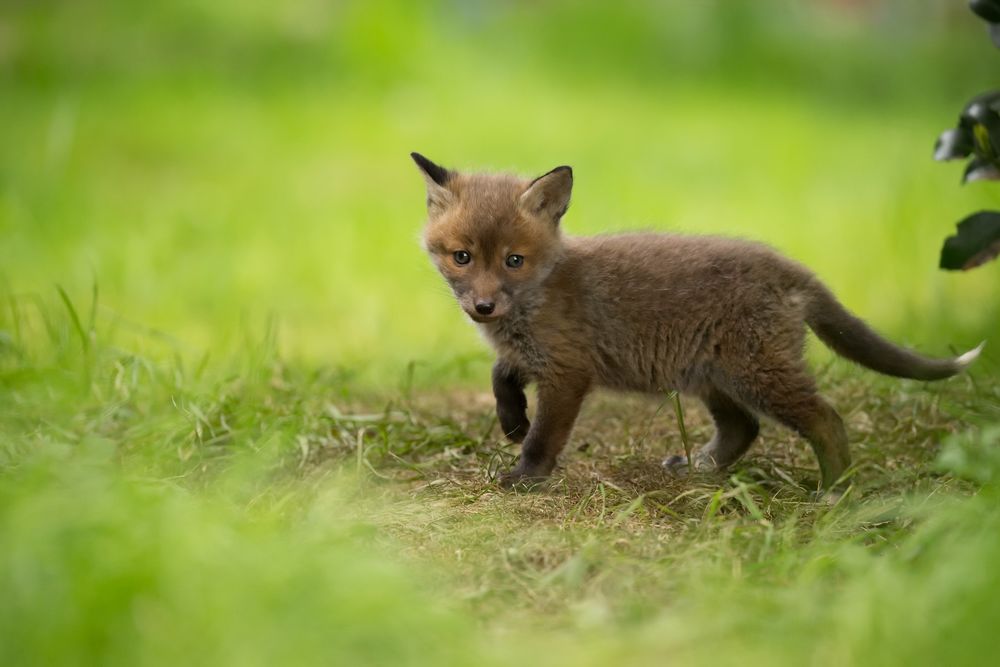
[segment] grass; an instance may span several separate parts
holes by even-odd
[[[3,352],[0,451],[0,658],[4,663],[129,664],[259,664],[343,661],[353,664],[497,664],[528,660],[549,664],[658,663],[666,656],[691,665],[739,659],[750,664],[937,664],[943,660],[974,665],[990,654],[992,628],[1000,615],[994,594],[1000,546],[996,430],[975,426],[998,420],[992,368],[941,384],[888,381],[835,364],[820,381],[849,424],[856,461],[851,490],[835,507],[815,502],[816,466],[802,440],[769,423],[754,454],[726,476],[672,477],[658,461],[683,447],[671,398],[596,396],[589,402],[551,487],[539,494],[502,494],[491,479],[516,453],[500,436],[487,393],[465,390],[371,395],[333,371],[281,362],[270,336],[234,351],[230,362],[192,370],[179,361],[155,361],[115,345],[110,329],[89,326],[79,307],[59,295],[47,303],[46,318],[5,319]],[[703,411],[685,403],[685,428],[693,443],[707,439],[710,429]]]
[[[20,3],[0,11],[0,664],[664,664],[981,664],[993,658],[1000,554],[1000,395],[993,338],[1000,322],[994,265],[958,276],[934,268],[941,240],[962,215],[998,203],[988,186],[957,187],[958,166],[932,164],[929,147],[966,99],[991,81],[994,55],[973,18],[940,2],[889,1],[854,10],[829,3],[423,3],[108,2]],[[896,339],[937,354],[991,340],[972,373],[934,385],[881,378],[810,350],[824,392],[845,416],[855,459],[849,492],[834,506],[815,501],[816,465],[803,441],[769,422],[749,458],[723,476],[671,477],[658,462],[710,437],[705,413],[684,398],[598,395],[589,400],[552,484],[540,494],[502,494],[491,481],[517,454],[500,436],[487,389],[489,356],[418,249],[423,187],[406,154],[415,148],[448,165],[540,171],[573,163],[578,182],[566,230],[585,234],[639,227],[737,235],[766,240],[814,268],[854,310]]]

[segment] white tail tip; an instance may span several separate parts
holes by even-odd
[[[980,355],[985,345],[986,341],[984,340],[975,348],[957,357],[955,360],[956,365],[961,369],[965,369],[975,362]]]

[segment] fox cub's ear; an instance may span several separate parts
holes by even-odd
[[[560,219],[566,211],[569,205],[573,181],[572,169],[568,166],[560,166],[535,179],[521,196],[519,202],[522,209],[532,214],[545,216],[550,218],[554,224],[558,224]]]
[[[436,164],[419,153],[413,152],[411,157],[421,171],[425,179],[427,188],[427,205],[430,212],[440,211],[447,207],[452,200],[452,193],[447,186],[454,174],[449,170]]]

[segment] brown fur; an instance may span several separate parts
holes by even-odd
[[[422,156],[414,155],[427,180],[429,220],[424,234],[426,249],[467,313],[473,318],[498,354],[492,377],[499,421],[508,438],[524,444],[519,464],[501,480],[507,486],[548,477],[570,434],[584,397],[594,387],[657,393],[675,389],[702,399],[717,425],[717,434],[694,458],[697,468],[723,469],[741,458],[758,434],[757,414],[767,414],[802,434],[815,450],[825,488],[834,484],[851,464],[841,417],[820,396],[802,358],[807,324],[836,352],[883,373],[931,380],[955,374],[975,356],[944,360],[928,359],[886,341],[845,310],[809,270],[758,243],[721,238],[647,233],[574,238],[563,237],[558,223],[569,202],[573,172],[562,166],[532,181],[509,175],[461,174],[438,167]],[[537,383],[538,409],[533,424],[527,420],[524,387],[531,381]],[[513,268],[504,263],[511,254],[523,256],[523,265]],[[470,253],[467,265],[456,262],[456,251]],[[492,304],[493,313],[483,315],[483,304]],[[683,463],[675,456],[667,464]]]

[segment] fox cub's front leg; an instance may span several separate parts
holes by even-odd
[[[513,442],[519,443],[523,441],[529,431],[530,425],[526,412],[527,402],[524,389],[527,382],[523,373],[514,366],[502,360],[497,360],[493,367],[492,378],[493,389],[496,400],[497,417],[505,436]]]
[[[499,482],[505,489],[521,485],[532,486],[550,475],[556,464],[556,458],[567,442],[588,387],[585,382],[554,385],[539,382],[537,415],[526,436],[518,463],[511,471],[500,478]]]

